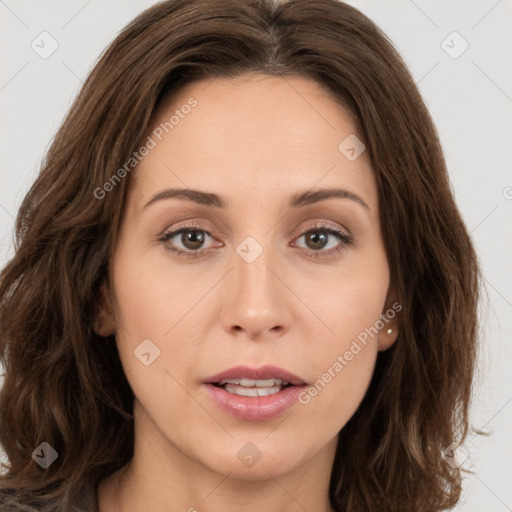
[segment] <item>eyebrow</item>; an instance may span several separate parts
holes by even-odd
[[[153,195],[143,208],[146,208],[160,200],[174,198],[178,198],[182,199],[205,206],[226,209],[228,206],[227,200],[216,194],[192,189],[165,189]],[[299,192],[291,196],[288,204],[288,208],[292,209],[301,207],[332,198],[348,199],[354,201],[369,210],[370,208],[365,201],[356,194],[345,189],[333,188],[325,188],[327,189],[310,190]]]

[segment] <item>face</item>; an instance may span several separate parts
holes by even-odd
[[[136,438],[146,438],[160,453],[175,454],[205,469],[248,480],[287,474],[316,459],[332,460],[338,434],[357,409],[369,385],[378,351],[387,349],[397,337],[396,320],[379,321],[392,305],[389,270],[381,233],[376,182],[365,151],[355,159],[360,148],[350,116],[320,85],[303,77],[282,78],[251,74],[240,77],[192,83],[162,104],[152,117],[146,140],[148,148],[132,177],[118,243],[112,261],[108,293],[111,303],[105,330],[115,333],[121,361],[135,396]],[[231,383],[236,394],[204,382],[239,364],[257,370],[269,364],[289,372],[306,385],[286,388],[265,397],[239,397],[248,388]],[[319,198],[316,192],[326,189],[337,190],[337,196]],[[189,196],[164,191],[183,188]],[[258,384],[276,388],[277,381]],[[245,382],[253,392],[256,383]]]

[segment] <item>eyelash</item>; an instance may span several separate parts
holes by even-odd
[[[328,257],[334,254],[339,254],[347,247],[353,245],[354,242],[352,236],[336,228],[334,228],[329,224],[320,222],[319,224],[303,232],[298,238],[315,231],[321,231],[335,236],[341,243],[335,248],[327,251],[319,250],[318,251],[310,250],[310,255],[316,258]],[[181,226],[176,230],[162,234],[157,240],[164,244],[165,250],[178,255],[190,258],[196,257],[208,251],[208,249],[196,251],[184,251],[171,246],[168,242],[175,236],[183,232],[192,231],[199,231],[204,233],[213,238],[210,232],[198,225]]]

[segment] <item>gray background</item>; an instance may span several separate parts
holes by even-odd
[[[512,143],[512,0],[447,1],[405,0],[349,1],[372,19],[391,37],[408,64],[436,123],[444,149],[456,199],[481,259],[489,299],[482,301],[482,341],[472,415],[473,426],[494,432],[486,438],[472,436],[458,453],[463,458],[470,453],[464,464],[476,473],[465,478],[463,499],[457,510],[472,512],[503,512],[512,510],[511,462],[512,458],[512,351],[511,347],[512,313],[512,157],[510,151]],[[88,0],[56,1],[0,0],[1,43],[0,90],[1,113],[0,230],[0,268],[13,254],[12,234],[14,218],[21,201],[37,172],[44,153],[84,79],[101,52],[127,22],[154,2],[139,0],[110,1]],[[47,31],[58,44],[57,50],[47,58],[42,58],[30,47],[33,41],[48,50],[51,46],[50,38],[41,43],[42,31]]]

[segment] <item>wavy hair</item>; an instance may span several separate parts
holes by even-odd
[[[0,395],[0,440],[8,459],[0,483],[0,489],[52,510],[67,511],[84,490],[128,463],[134,452],[133,393],[125,377],[112,335],[104,339],[92,330],[101,300],[100,286],[108,277],[109,263],[117,242],[127,189],[137,169],[124,173],[102,200],[97,194],[141,145],[152,114],[163,99],[191,81],[256,72],[282,77],[298,75],[318,81],[353,116],[358,135],[363,141],[377,181],[382,231],[391,277],[403,306],[398,340],[388,351],[379,353],[371,385],[357,411],[341,431],[329,487],[330,502],[337,512],[434,512],[455,506],[461,495],[461,469],[444,461],[442,449],[467,437],[478,336],[477,309],[481,276],[475,251],[454,199],[440,142],[431,117],[405,63],[386,35],[360,11],[337,0],[167,0],[150,7],[126,26],[104,52],[89,75],[47,151],[38,176],[20,206],[15,225],[15,254],[0,274],[0,358],[6,371]],[[40,442],[48,442],[60,456],[44,471],[30,457]]]

